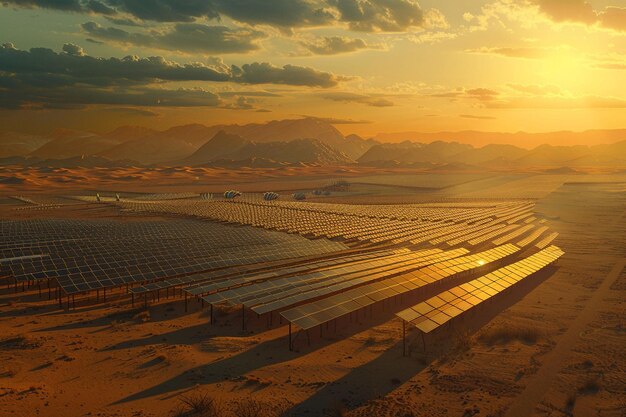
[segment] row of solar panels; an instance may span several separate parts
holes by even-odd
[[[258,314],[279,310],[298,303],[330,294],[363,284],[407,272],[452,256],[458,256],[461,251],[456,254],[444,253],[438,250],[416,252],[366,263],[307,274],[280,280],[273,280],[246,287],[239,290],[231,290],[202,297],[208,303],[225,303],[231,305],[243,304],[249,307]]]
[[[183,284],[187,284],[185,291],[192,295],[198,295],[210,292],[220,287],[237,286],[256,280],[268,279],[280,275],[290,275],[311,269],[322,268],[334,265],[379,257],[409,251],[405,249],[397,249],[395,250],[377,250],[364,253],[358,253],[324,259],[313,258],[309,259],[297,258],[300,265],[291,265],[297,260],[290,260],[287,266],[277,265],[273,267],[269,265],[255,266],[243,265],[221,270],[213,271],[167,280],[147,284],[130,289],[131,293],[138,294]]]
[[[343,316],[380,301],[418,289],[441,283],[463,273],[468,273],[512,255],[520,249],[514,245],[509,244],[479,253],[448,259],[414,271],[357,287],[323,299],[298,306],[281,312],[281,316],[302,329],[306,330]]]
[[[39,220],[19,222],[0,222],[0,228],[7,233],[0,238],[6,246],[0,250],[0,275],[10,276],[19,281],[27,281],[55,278],[67,294],[132,283],[152,281],[202,271],[249,263],[258,263],[342,251],[348,249],[344,244],[323,239],[312,241],[301,237],[249,228],[242,228],[212,223],[186,220],[174,220],[170,222],[141,222],[125,223],[106,221],[80,221],[74,222],[66,220]],[[31,240],[36,233],[40,240],[35,246]],[[109,234],[120,237],[108,238]],[[56,241],[55,236],[63,237]]]
[[[502,205],[494,208],[476,209],[470,214],[453,210],[455,215],[427,215],[423,217],[417,216],[412,221],[403,220],[393,217],[362,216],[364,208],[350,209],[341,205],[341,209],[334,210],[328,207],[333,205],[319,204],[288,206],[258,202],[241,202],[233,203],[213,202],[209,204],[195,201],[175,201],[148,203],[126,201],[121,203],[122,207],[138,211],[165,212],[202,217],[223,221],[251,225],[306,235],[334,237],[341,236],[350,239],[369,240],[374,242],[393,241],[409,241],[417,243],[448,235],[454,231],[460,236],[467,227],[476,228],[480,226],[478,222],[491,219],[506,219],[512,215],[519,216],[519,211],[527,211],[533,208],[531,204]],[[431,230],[441,228],[437,234]],[[432,222],[439,222],[434,229]]]
[[[429,333],[456,317],[470,310],[483,302],[513,286],[522,280],[546,267],[563,255],[563,251],[555,246],[551,246],[526,258],[496,270],[483,276],[445,291],[414,306],[397,313],[398,317],[414,326],[425,333]]]
[[[218,248],[212,247],[204,247],[195,241],[184,241],[169,245],[161,242],[164,247],[157,250],[139,242],[132,248],[117,247],[118,251],[107,249],[101,253],[91,254],[87,242],[83,242],[81,247],[66,251],[48,251],[47,257],[30,259],[15,257],[13,261],[0,265],[0,271],[15,278],[19,281],[26,281],[36,279],[55,278],[59,276],[102,271],[104,275],[138,273],[140,269],[149,274],[153,266],[159,270],[170,269],[207,262],[213,263],[228,259],[259,260],[275,258],[282,252],[286,255],[306,255],[310,250],[323,249],[327,245],[329,250],[341,249],[342,245],[320,241],[312,242],[304,240],[297,242],[293,242],[283,251],[280,245],[270,243]],[[239,253],[241,249],[246,252]]]

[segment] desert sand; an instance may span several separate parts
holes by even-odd
[[[131,306],[129,298],[113,293],[106,303],[85,303],[67,311],[34,288],[18,293],[5,284],[0,291],[0,408],[5,416],[168,416],[185,409],[184,401],[205,396],[219,400],[223,415],[244,415],[258,401],[266,415],[321,416],[623,416],[626,408],[626,340],[624,330],[626,283],[626,189],[623,175],[590,172],[583,176],[541,176],[525,172],[514,183],[493,177],[488,187],[463,186],[463,174],[443,174],[441,187],[405,186],[403,175],[421,176],[421,172],[361,168],[357,170],[306,168],[231,171],[183,169],[165,173],[129,169],[98,174],[94,168],[39,172],[7,167],[2,171],[25,181],[2,189],[0,218],[108,218],[120,221],[139,221],[143,218],[106,205],[86,204],[64,198],[90,190],[132,192],[167,192],[175,185],[176,192],[218,192],[227,184],[247,192],[273,190],[286,192],[323,187],[340,178],[354,181],[352,188],[317,199],[332,202],[396,202],[470,199],[491,198],[533,198],[537,201],[536,212],[549,219],[550,227],[560,233],[557,242],[567,254],[539,279],[429,338],[424,346],[414,331],[409,331],[410,356],[402,356],[402,322],[393,315],[401,306],[380,310],[356,323],[340,322],[338,327],[313,336],[310,346],[301,339],[293,352],[287,349],[287,326],[251,319],[246,331],[240,330],[240,311],[220,311],[216,325],[209,324],[208,311],[193,301],[186,313],[181,298],[162,298],[146,307]],[[18,195],[39,201],[39,209],[9,197]]]

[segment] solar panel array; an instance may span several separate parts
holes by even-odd
[[[552,232],[544,238],[535,244],[537,248],[542,249],[548,246],[549,245],[558,237],[559,233],[557,232]]]
[[[247,305],[258,314],[262,314],[283,309],[289,306],[338,292],[370,282],[397,275],[454,255],[458,256],[464,252],[458,250],[456,254],[446,254],[439,250],[422,251],[398,254],[375,260],[340,266],[332,269],[305,274],[294,277],[267,281],[238,289],[221,292],[203,297],[208,303],[226,303],[232,305]]]
[[[108,200],[124,209],[138,212],[167,213],[248,225],[314,237],[340,238],[357,241],[422,244],[430,242],[436,244],[455,239],[460,243],[465,232],[481,230],[484,223],[492,226],[525,220],[532,214],[534,203],[523,201],[504,201],[473,203],[451,203],[392,205],[358,205],[286,201],[239,200],[231,201],[217,200],[205,201],[197,199],[142,201],[135,199],[123,199],[119,202]],[[85,201],[91,201],[93,197],[81,197]]]
[[[520,249],[512,244],[508,244],[479,253],[463,256],[454,256],[417,270],[408,273],[382,279],[378,281],[360,286],[338,294],[292,308],[281,312],[281,316],[305,331],[383,300],[400,295],[421,288],[437,284],[463,273],[467,273],[512,255]]]
[[[551,246],[519,261],[498,269],[492,272],[443,292],[397,314],[398,317],[411,324],[423,332],[428,333],[477,306],[481,303],[512,287],[522,280],[551,264],[563,255],[563,251],[555,246]]]
[[[184,291],[191,295],[199,295],[219,289],[240,286],[251,282],[264,280],[283,275],[292,275],[299,272],[326,267],[357,260],[373,259],[395,253],[407,252],[406,248],[394,250],[376,250],[363,253],[345,254],[345,251],[328,254],[321,260],[318,255],[312,258],[302,258],[290,259],[286,266],[284,261],[280,261],[258,265],[243,265],[221,270],[212,271],[146,284],[130,289],[130,293],[137,294],[182,285],[187,285]]]
[[[339,251],[347,249],[344,244],[323,239],[311,240],[298,236],[246,227],[235,227],[223,224],[181,219],[162,221],[144,221],[122,222],[102,220],[72,220],[39,219],[18,221],[0,221],[0,276],[12,276],[18,281],[33,281],[47,279],[55,279],[67,295],[103,288],[114,287],[126,284],[147,282],[204,271],[249,263],[263,262]]]

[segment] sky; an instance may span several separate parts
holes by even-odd
[[[41,133],[61,126],[103,132],[124,125],[139,125],[162,129],[181,124],[245,123],[308,116],[331,119],[341,131],[369,137],[381,132],[429,132],[471,130],[501,132],[536,132],[626,128],[626,0],[213,0],[1,0],[0,5],[0,131],[15,130]]]

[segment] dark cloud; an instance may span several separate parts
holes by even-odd
[[[364,104],[369,106],[378,107],[389,107],[394,106],[393,102],[381,96],[375,95],[369,95],[359,94],[347,92],[335,92],[331,93],[326,93],[321,95],[322,98],[338,102],[353,103],[357,103]]]
[[[140,108],[130,107],[113,107],[109,108],[104,108],[99,111],[130,116],[153,117],[160,116],[160,114],[153,111]]]
[[[222,108],[234,110],[250,110],[255,108],[254,104],[255,100],[248,97],[242,96],[238,96],[234,102],[223,105]]]
[[[22,108],[82,108],[88,105],[97,104],[131,106],[145,106],[149,107],[158,106],[188,107],[197,106],[220,106],[222,102],[219,96],[209,91],[198,89],[165,89],[143,86],[104,88],[89,86],[83,86],[79,88],[64,86],[44,86],[27,83],[21,80],[14,80],[7,85],[7,78],[0,74],[0,90],[8,90],[10,94],[0,94],[0,108],[18,109]]]
[[[232,67],[233,81],[250,84],[281,84],[299,86],[307,86],[327,88],[335,86],[341,81],[347,80],[347,78],[338,76],[331,73],[318,71],[312,68],[292,65],[286,65],[282,67],[278,67],[268,63],[253,63],[244,65],[240,68],[235,66]]]
[[[108,16],[121,13],[130,15],[137,19],[161,22],[192,22],[200,18],[218,19],[225,16],[237,21],[253,25],[261,24],[274,26],[286,30],[297,27],[326,26],[342,22],[346,23],[354,30],[370,32],[398,32],[428,24],[426,14],[416,0],[100,0],[4,0],[9,4],[21,7],[37,7],[75,12],[102,14]],[[444,17],[437,11],[435,20],[441,21]]]
[[[255,63],[229,67],[217,60],[211,65],[197,63],[183,65],[158,57],[141,58],[134,56],[122,58],[98,58],[87,55],[81,47],[73,44],[65,44],[61,53],[45,48],[33,48],[28,51],[16,49],[13,44],[8,43],[0,46],[0,107],[17,108],[32,105],[43,107],[76,106],[91,104],[155,106],[187,106],[220,105],[221,101],[218,95],[202,89],[186,89],[170,90],[154,87],[169,81],[193,81],[230,82],[248,84],[276,84],[317,87],[332,87],[345,78],[310,68],[288,65],[277,67],[267,63]]]
[[[349,38],[337,36],[326,37],[313,41],[304,41],[300,42],[307,50],[314,54],[323,55],[332,55],[353,52],[364,49],[370,48],[364,40],[357,38]]]
[[[599,14],[599,21],[601,26],[618,31],[626,32],[626,7],[622,8],[618,7],[607,7],[603,12]]]
[[[87,11],[82,1],[78,0],[3,0],[3,4],[9,4],[26,8],[41,8],[75,12],[83,12]]]
[[[473,89],[465,90],[465,94],[467,97],[476,99],[480,101],[491,101],[495,99],[499,94],[498,92],[490,89],[482,88],[477,88]]]
[[[121,26],[137,27],[141,27],[142,25],[141,23],[137,21],[130,18],[118,18],[107,16],[105,16],[106,19],[113,24]]]
[[[532,2],[538,6],[540,10],[552,20],[556,22],[571,22],[580,23],[588,25],[598,25],[605,28],[621,32],[626,30],[626,7],[607,6],[602,10],[595,11],[591,3],[585,0],[532,0]]]
[[[557,22],[569,21],[574,22],[581,22],[589,24],[593,24],[597,20],[597,16],[590,3],[585,0],[532,0],[538,5],[540,10],[547,15],[553,20]]]
[[[140,19],[164,22],[190,22],[200,17],[204,17],[217,18],[218,16],[213,4],[213,0],[106,0],[108,4],[119,10],[127,12]]]
[[[417,1],[413,0],[329,0],[329,3],[336,7],[340,15],[340,20],[348,23],[351,29],[361,31],[372,32],[376,31],[391,32],[396,32],[403,31],[412,27],[421,27],[425,24],[424,13]]]
[[[113,8],[108,6],[102,2],[97,0],[3,0],[2,3],[25,8],[41,8],[80,13],[94,13],[109,16],[117,14],[117,11]]]
[[[84,56],[85,52],[83,48],[75,44],[69,43],[63,45],[62,50],[66,53],[70,55],[77,56]]]
[[[234,53],[243,53],[259,49],[259,45],[255,42],[267,36],[262,32],[250,29],[232,29],[225,26],[210,26],[193,23],[180,23],[163,32],[153,31],[146,33],[129,32],[115,27],[104,27],[94,22],[87,22],[82,25],[83,30],[92,37],[102,40],[126,44],[191,53],[215,54]]]
[[[28,51],[20,50],[11,47],[3,46],[0,50],[0,71],[7,73],[14,73],[15,77],[24,79],[32,76],[40,79],[49,81],[55,79],[67,85],[84,84],[103,86],[122,85],[138,83],[148,83],[160,81],[228,81],[232,78],[230,73],[221,68],[199,64],[187,64],[183,65],[158,57],[141,58],[134,56],[128,56],[122,59],[114,58],[98,58],[87,55],[77,55],[73,53],[77,47],[65,45],[66,52],[57,53],[50,49],[44,48],[33,48]]]
[[[107,6],[101,2],[96,0],[88,0],[84,6],[87,10],[97,14],[101,14],[107,16],[111,16],[117,14],[116,10],[112,8]]]
[[[253,24],[266,24],[286,28],[302,26],[310,26],[325,25],[330,23],[334,20],[334,16],[323,1],[294,0],[211,0],[218,13],[228,16],[238,21]]]

